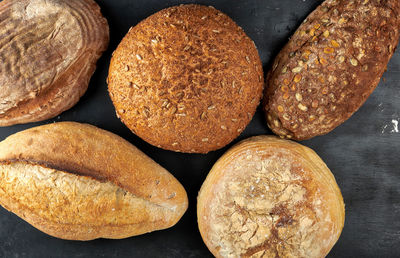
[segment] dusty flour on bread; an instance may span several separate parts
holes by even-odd
[[[22,207],[36,207],[35,212],[32,208],[31,212],[36,213],[41,217],[56,223],[71,224],[83,224],[93,226],[97,226],[110,225],[114,226],[131,224],[135,222],[140,223],[152,216],[155,221],[169,216],[169,212],[161,206],[149,202],[140,198],[110,182],[100,182],[90,178],[75,175],[36,165],[27,165],[23,163],[16,163],[12,165],[4,165],[0,164],[0,175],[3,179],[0,183],[0,197],[7,196]],[[153,209],[158,211],[153,214],[142,212],[134,221],[132,216],[127,216],[132,209],[143,209],[147,205],[151,205]],[[90,191],[82,191],[82,189],[90,189]],[[24,191],[24,195],[18,194]],[[75,210],[71,212],[72,206]],[[19,172],[24,170],[24,174]]]
[[[330,244],[327,239],[325,243],[319,244],[321,234],[326,234],[328,230],[333,238],[335,234],[333,223],[329,213],[323,212],[323,202],[318,187],[302,168],[301,164],[297,164],[285,157],[284,150],[272,155],[259,151],[257,155],[251,154],[241,156],[225,168],[229,177],[222,178],[223,182],[215,190],[216,196],[209,211],[211,230],[210,235],[212,244],[219,247],[219,254],[223,257],[284,257],[288,255],[298,257],[318,257],[325,244]]]

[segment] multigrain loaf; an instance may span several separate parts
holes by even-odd
[[[197,210],[199,227],[203,240],[211,252],[217,257],[325,257],[339,238],[344,224],[345,211],[342,196],[332,173],[314,151],[297,143],[270,136],[257,136],[243,141],[233,147],[218,160],[211,170],[199,192]]]
[[[276,58],[272,68],[267,77],[267,84],[264,100],[264,107],[269,127],[277,134],[282,137],[300,140],[308,139],[320,135],[326,134],[341,124],[357,111],[377,86],[386,68],[388,62],[394,53],[399,40],[400,16],[400,1],[396,0],[327,0],[308,16]]]
[[[213,8],[199,5],[182,5],[161,10],[130,29],[114,53],[110,64],[108,80],[109,92],[118,116],[135,134],[151,144],[165,149],[182,152],[205,153],[223,147],[239,135],[251,120],[262,96],[263,84],[263,76],[262,65],[255,45],[239,26],[226,15]]]
[[[5,0],[0,2],[0,92],[0,126],[6,126],[44,120],[55,116],[75,105],[86,90],[96,66],[96,62],[108,45],[109,37],[109,29],[106,19],[102,16],[99,6],[92,0]]]
[[[110,238],[117,239],[141,234],[170,227],[177,223],[187,208],[188,203],[186,192],[179,182],[168,172],[135,147],[118,136],[90,125],[71,122],[62,122],[32,128],[12,135],[0,143],[0,204],[45,233],[59,238],[75,240],[89,240],[97,238]]]

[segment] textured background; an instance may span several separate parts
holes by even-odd
[[[214,162],[234,143],[250,136],[262,134],[271,134],[264,121],[260,108],[251,123],[238,139],[224,149],[204,155],[174,153],[151,146],[134,135],[116,118],[113,106],[107,94],[106,77],[111,54],[130,27],[155,12],[167,7],[183,3],[197,3],[214,6],[227,14],[237,22],[255,42],[259,50],[265,70],[269,68],[271,61],[306,16],[322,1],[314,0],[237,0],[191,1],[153,0],[97,0],[110,24],[111,40],[109,49],[100,60],[87,92],[76,106],[54,119],[39,123],[0,128],[0,140],[15,132],[38,125],[58,121],[75,121],[89,123],[118,134],[138,147],[172,173],[185,187],[189,196],[189,209],[180,222],[174,227],[166,230],[122,240],[98,240],[87,242],[64,241],[47,236],[12,214],[0,207],[0,257],[211,257],[198,232],[196,221],[196,198],[198,190]],[[342,191],[346,205],[346,223],[341,237],[328,257],[400,257],[400,134],[395,124],[400,120],[400,50],[390,62],[384,79],[363,107],[350,119],[328,135],[302,142],[316,151],[332,170]]]

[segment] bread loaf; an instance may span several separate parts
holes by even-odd
[[[187,208],[188,202],[185,190],[172,175],[132,145],[116,135],[89,125],[70,122],[61,122],[32,128],[12,135],[0,143],[0,204],[45,233],[59,238],[75,240],[89,240],[97,238],[123,238],[173,226],[181,217]]]
[[[332,173],[314,151],[297,143],[269,136],[258,136],[243,141],[233,147],[218,160],[211,170],[199,192],[197,210],[199,227],[203,240],[212,253],[217,257],[325,257],[338,239],[343,228],[345,211],[342,196]]]
[[[328,133],[348,119],[352,114],[358,110],[377,86],[399,41],[400,15],[400,1],[396,0],[327,0],[308,16],[276,58],[272,68],[267,77],[267,87],[264,99],[264,107],[269,127],[279,136],[299,140],[303,140]]]
[[[108,80],[109,92],[118,116],[135,134],[151,144],[161,148],[181,152],[204,153],[221,148],[229,143],[240,134],[251,120],[261,99],[264,83],[262,65],[255,44],[232,19],[214,8],[198,5],[181,5],[162,10],[144,20],[130,29],[114,53],[110,65]]]
[[[0,126],[6,126],[44,120],[54,117],[73,106],[85,92],[96,66],[96,62],[108,45],[109,37],[109,29],[106,19],[102,16],[99,6],[92,0],[5,0],[0,2],[0,102]]]

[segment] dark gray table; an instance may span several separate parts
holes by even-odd
[[[0,140],[15,132],[42,124],[60,121],[75,121],[89,123],[118,134],[135,145],[171,172],[185,187],[189,196],[189,209],[178,224],[173,228],[123,240],[98,240],[87,242],[64,241],[45,235],[14,215],[0,208],[0,257],[179,257],[211,257],[199,234],[196,219],[196,195],[202,183],[213,164],[233,143],[221,150],[204,155],[174,153],[151,146],[134,135],[116,118],[113,106],[107,94],[106,77],[111,54],[130,27],[155,12],[167,7],[183,3],[199,3],[213,6],[226,13],[238,23],[255,42],[259,50],[265,70],[269,68],[272,60],[304,18],[322,1],[316,0],[220,0],[216,1],[130,0],[97,0],[109,22],[111,31],[110,47],[98,63],[98,68],[91,81],[88,91],[77,105],[57,118],[39,123],[0,128]],[[323,159],[333,172],[342,191],[346,205],[346,223],[341,237],[328,257],[400,257],[400,134],[395,126],[400,119],[400,51],[398,51],[390,63],[384,79],[363,107],[348,121],[329,134],[302,143],[314,149]],[[271,134],[264,121],[261,109],[259,109],[250,125],[234,143],[250,136],[262,134]]]

